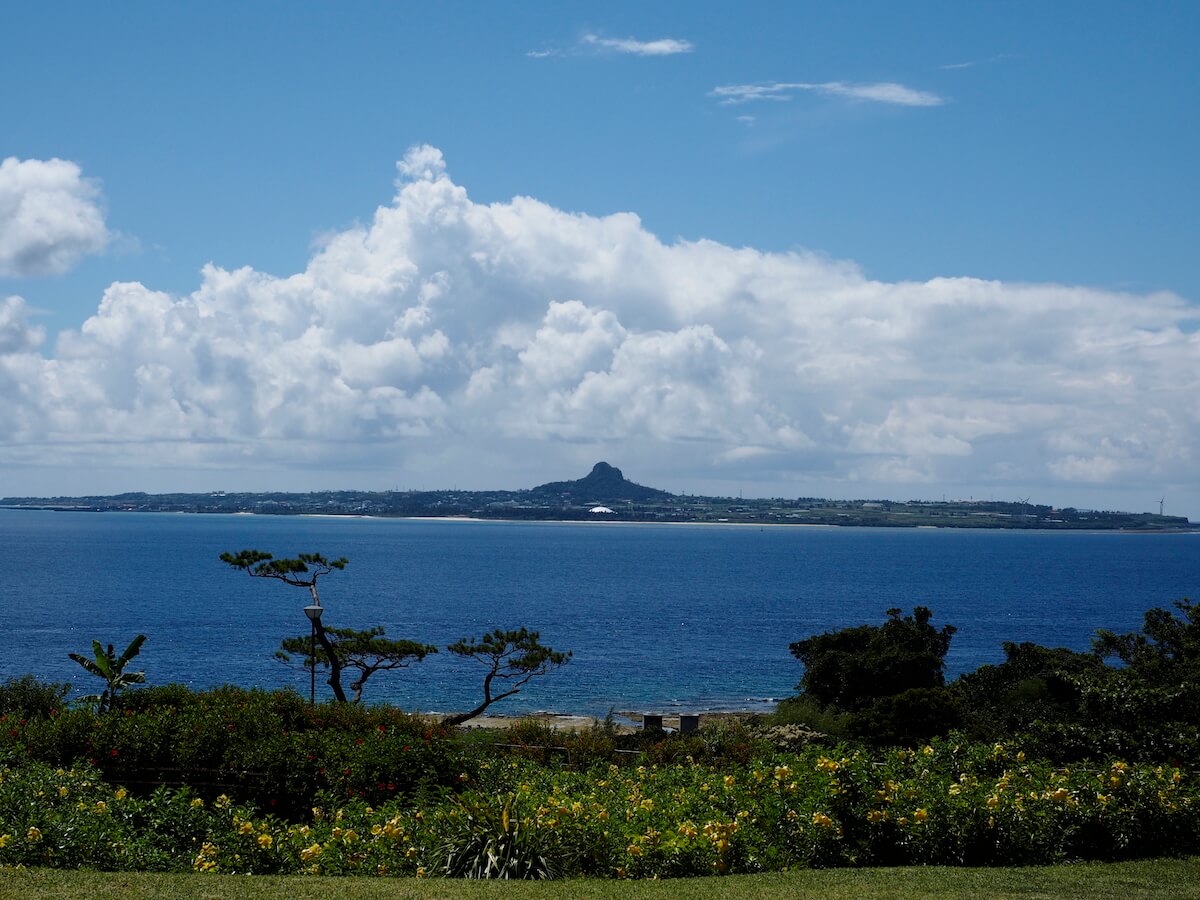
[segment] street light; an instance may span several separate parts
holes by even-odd
[[[305,606],[304,611],[311,623],[310,646],[310,706],[315,704],[315,643],[317,627],[323,612],[323,607],[318,604]]]

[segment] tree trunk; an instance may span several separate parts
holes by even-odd
[[[346,703],[347,699],[341,683],[341,675],[342,667],[333,644],[326,632],[321,621],[314,621],[317,638],[326,655],[330,670],[330,675],[327,681],[331,688],[337,701],[341,703]]]
[[[448,726],[457,726],[483,713],[492,704],[520,692],[518,688],[514,688],[506,692],[495,697],[486,696],[484,701],[474,709],[468,712],[455,714],[448,716],[442,720],[442,724]]]

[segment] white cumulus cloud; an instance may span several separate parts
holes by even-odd
[[[31,276],[62,273],[74,266],[83,256],[102,252],[111,239],[99,202],[99,190],[92,181],[83,177],[81,169],[76,163],[59,159],[25,160],[9,157],[0,162],[0,275]]]
[[[889,493],[909,497],[908,484],[1073,485],[1196,484],[1200,435],[1200,347],[1196,307],[1169,293],[1136,294],[1051,284],[1012,284],[968,278],[892,283],[868,279],[856,265],[801,252],[769,253],[702,240],[664,243],[629,212],[595,216],[563,211],[529,197],[481,205],[453,180],[439,151],[416,147],[399,163],[396,194],[365,223],[327,236],[302,271],[284,277],[209,264],[192,292],[175,296],[138,283],[112,284],[89,319],[47,349],[18,297],[0,302],[0,462],[10,474],[25,466],[157,468],[243,473],[248,487],[294,472],[293,486],[395,484],[415,472],[432,485],[516,486],[585,472],[596,459],[612,459],[644,483],[694,490],[702,472],[746,472],[801,494],[842,493],[831,485],[891,485]]]

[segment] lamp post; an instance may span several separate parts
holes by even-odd
[[[315,704],[315,644],[317,627],[324,609],[318,603],[304,607],[304,611],[311,623],[310,644],[310,706]]]

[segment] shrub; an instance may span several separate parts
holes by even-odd
[[[41,682],[33,675],[27,674],[19,677],[8,677],[0,687],[0,714],[21,714],[26,717],[49,716],[60,711],[66,707],[66,698],[73,687],[68,683],[57,683]]]

